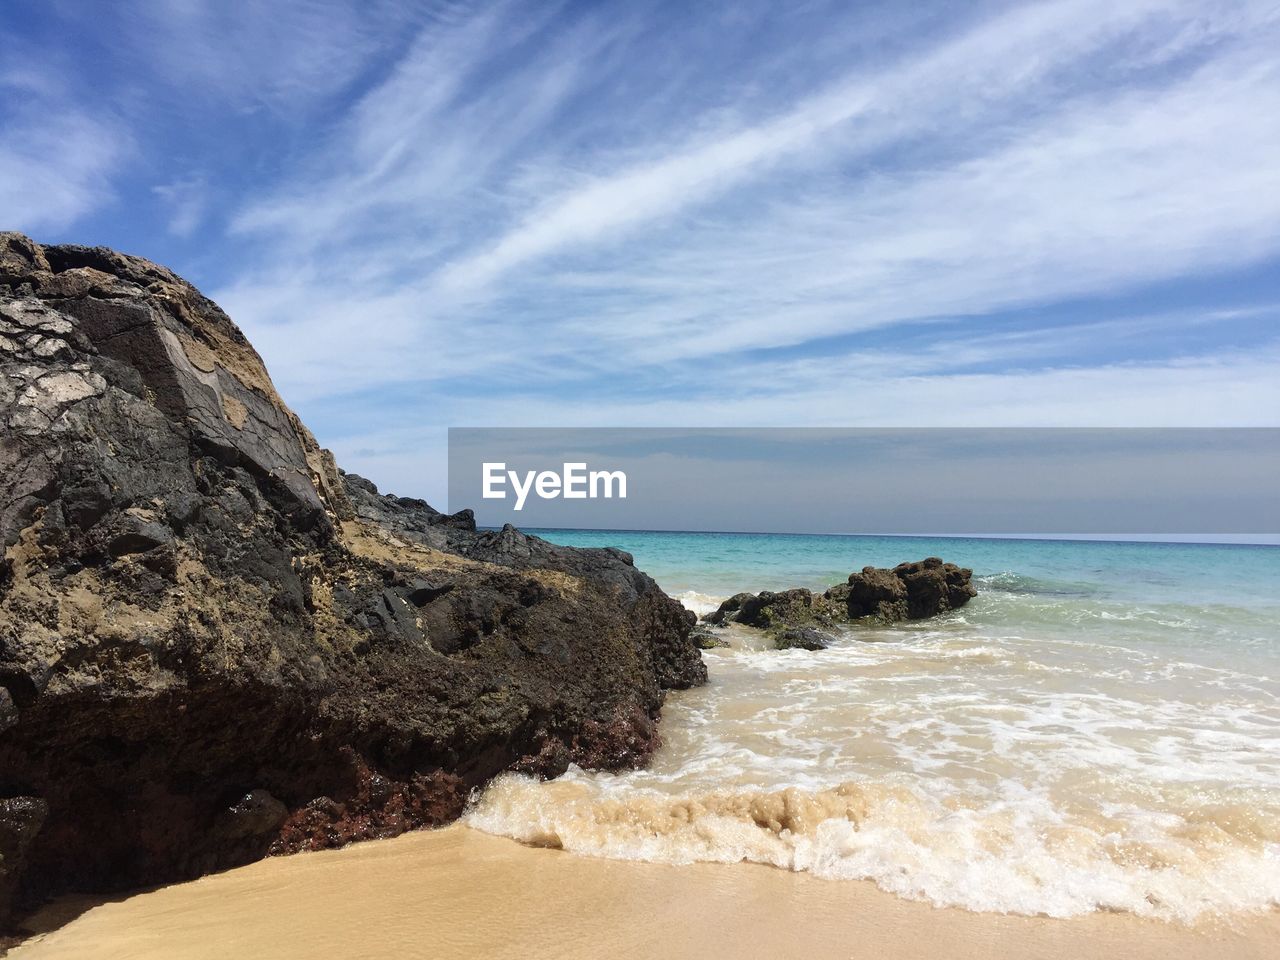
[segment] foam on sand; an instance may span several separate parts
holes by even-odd
[[[753,862],[833,880],[867,880],[899,896],[967,910],[1062,917],[1113,910],[1177,923],[1270,909],[1280,901],[1280,686],[1266,656],[1252,663],[1246,643],[1275,629],[1252,610],[1220,607],[1207,612],[1092,597],[1081,603],[1078,586],[1005,579],[961,611],[923,623],[852,630],[825,651],[778,650],[744,627],[723,631],[730,647],[706,652],[712,684],[667,697],[661,729],[664,743],[647,770],[612,774],[577,771],[549,784],[515,776],[502,777],[472,806],[466,822],[487,832],[592,856],[672,864]]]
[[[970,803],[961,797],[934,800],[910,784],[846,783],[824,790],[728,791],[673,796],[657,791],[603,791],[587,777],[547,784],[511,775],[493,785],[466,819],[470,825],[531,844],[595,856],[673,864],[754,862],[834,880],[870,880],[885,891],[938,905],[1002,913],[1071,918],[1101,909],[1190,923],[1205,914],[1268,909],[1280,901],[1280,861],[1276,818],[1244,807],[1213,809],[1198,819],[1153,815],[1138,808],[1095,818],[1064,812],[1044,798],[1028,795],[989,804]]]

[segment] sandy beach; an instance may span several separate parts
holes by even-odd
[[[978,914],[902,900],[861,881],[830,881],[756,865],[697,864],[681,866],[601,860],[522,845],[457,826],[329,852],[270,859],[236,870],[94,906],[64,927],[32,939],[10,953],[14,960],[195,960],[270,956],[279,960],[325,956],[346,959],[403,957],[470,958],[680,958],[801,956],[809,958],[1058,958],[1090,956],[1232,960],[1271,957],[1280,938],[1280,912],[1184,926],[1112,913],[1065,920]]]

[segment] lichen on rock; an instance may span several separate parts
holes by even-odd
[[[371,482],[341,471],[277,394],[259,357],[230,319],[196,289],[160,265],[100,248],[40,245],[18,234],[0,234],[0,675],[0,928],[9,910],[66,890],[107,890],[186,878],[265,855],[393,834],[456,817],[471,790],[507,768],[555,776],[571,763],[616,769],[643,763],[657,744],[656,721],[665,690],[700,684],[706,675],[687,612],[619,551],[563,548],[513,530],[478,531],[469,510],[446,516],[421,501],[381,494]]]

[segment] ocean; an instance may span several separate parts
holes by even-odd
[[[649,768],[615,775],[577,770],[549,783],[513,775],[501,778],[473,803],[465,822],[486,832],[597,857],[665,862],[757,862],[837,881],[863,879],[906,898],[972,910],[1065,917],[1104,909],[1181,922],[1280,905],[1280,548],[1260,546],[739,534],[535,531],[560,544],[621,547],[668,592],[701,615],[735,592],[803,586],[821,590],[866,565],[885,566],[934,555],[973,569],[978,596],[961,610],[927,621],[849,630],[825,652],[771,650],[745,627],[730,630],[731,648],[707,651],[708,686],[669,694],[661,721],[663,743]]]

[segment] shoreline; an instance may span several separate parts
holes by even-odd
[[[1061,958],[1092,955],[1219,960],[1263,960],[1280,940],[1280,910],[1208,920],[1191,927],[1111,912],[1064,920],[971,912],[897,898],[866,881],[832,881],[754,864],[662,864],[598,859],[524,845],[457,825],[339,849],[264,860],[233,870],[96,904],[59,929],[33,936],[8,953],[15,960],[115,960],[121,958],[180,960],[267,956],[275,958],[429,956],[503,958],[629,958],[661,956],[668,960],[711,956],[841,958]],[[64,905],[53,904],[31,919],[52,921]]]

